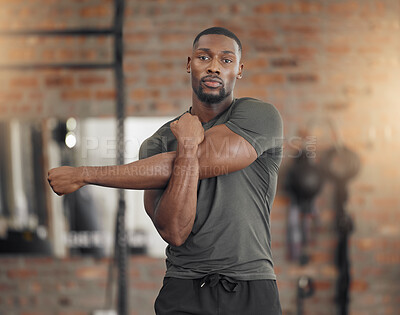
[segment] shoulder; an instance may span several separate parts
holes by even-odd
[[[145,140],[143,142],[140,147],[139,154],[140,159],[146,158],[166,151],[166,147],[165,146],[167,141],[172,137],[174,137],[170,129],[170,124],[174,121],[178,120],[184,113],[169,121],[164,124],[151,136]]]
[[[278,110],[273,104],[265,102],[261,100],[253,98],[247,97],[242,98],[238,98],[233,105],[232,111],[237,112],[248,115],[252,118],[257,119],[266,119],[264,118],[282,120],[281,116]]]

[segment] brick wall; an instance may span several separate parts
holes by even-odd
[[[86,315],[95,310],[106,310],[106,292],[109,263],[109,259],[70,258],[61,260],[53,258],[41,257],[37,258],[10,257],[1,259],[0,284],[0,314],[13,315]],[[154,300],[162,283],[162,276],[164,272],[164,264],[162,260],[141,256],[135,256],[129,260],[129,295],[130,315],[152,314]],[[111,298],[112,306],[116,306],[116,286],[114,282]]]
[[[400,231],[398,224],[400,217],[400,171],[397,165],[400,157],[399,97],[400,71],[400,5],[398,1],[380,0],[238,1],[196,1],[168,0],[139,1],[129,0],[127,4],[125,27],[125,63],[127,114],[137,116],[178,114],[190,106],[189,78],[185,71],[186,60],[193,38],[199,30],[214,25],[226,26],[236,32],[243,42],[245,67],[244,78],[238,83],[236,96],[252,96],[273,103],[280,110],[285,124],[286,150],[281,172],[283,178],[291,160],[289,154],[295,147],[294,137],[304,133],[317,137],[317,152],[332,143],[326,122],[327,115],[338,126],[342,140],[359,154],[362,162],[362,171],[349,185],[350,195],[348,209],[355,222],[355,230],[351,237],[350,248],[353,282],[351,289],[351,314],[397,314],[400,301]],[[106,70],[11,71],[0,70],[0,118],[7,119],[14,117],[37,118],[79,116],[110,116],[114,114],[114,92],[112,71]],[[273,247],[283,308],[286,314],[294,314],[296,309],[295,288],[297,277],[306,274],[312,276],[316,284],[316,294],[305,302],[305,314],[335,314],[334,302],[336,271],[333,261],[336,237],[332,199],[333,187],[328,182],[316,202],[319,213],[316,238],[311,247],[311,263],[303,267],[286,259],[286,214],[289,202],[288,196],[280,188],[273,208],[272,219]],[[0,1],[0,30],[12,30],[35,27],[49,29],[83,26],[104,27],[111,23],[113,11],[111,0],[65,1]],[[46,270],[58,276],[69,272],[78,278],[75,268],[104,268],[104,262],[88,260],[45,260],[49,270],[34,260],[19,258],[2,260],[2,287],[11,297],[0,299],[2,307],[17,304],[32,314],[41,313],[47,301],[46,286],[57,286]],[[14,63],[81,61],[108,62],[112,57],[111,38],[12,38],[0,36],[0,59],[2,66]],[[54,310],[58,305],[61,313],[69,309],[87,310],[102,303],[96,281],[103,281],[89,277],[78,280],[90,300],[83,302],[76,286],[72,295],[52,291]],[[138,272],[131,275],[132,281],[143,276],[153,264],[160,268],[162,261],[140,260]],[[160,274],[156,271],[154,279],[142,286],[150,292],[140,306],[150,301],[160,282]],[[67,293],[69,280],[59,282]],[[19,291],[20,286],[29,291],[31,298]],[[8,272],[17,266],[23,270]],[[144,310],[138,310],[138,314],[149,314]]]

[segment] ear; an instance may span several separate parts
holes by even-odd
[[[186,65],[187,73],[189,73],[191,72],[191,59],[192,58],[188,57],[187,66]]]
[[[245,66],[242,64],[244,63],[240,64],[239,69],[239,71],[236,77],[237,79],[241,79],[243,74],[243,67]]]

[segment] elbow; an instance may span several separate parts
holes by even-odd
[[[184,244],[189,234],[178,230],[179,229],[157,227],[157,229],[160,235],[163,239],[165,241],[170,245],[176,247],[178,247]]]
[[[165,241],[170,245],[176,247],[178,247],[184,244],[186,240],[186,239],[181,238],[177,237],[173,238],[171,238]]]

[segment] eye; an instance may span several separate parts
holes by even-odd
[[[206,56],[202,55],[204,56],[199,56],[199,59],[204,61],[210,59],[208,58],[210,57]]]
[[[225,63],[229,63],[227,64],[232,63],[232,60],[230,59],[223,59],[224,64]]]

